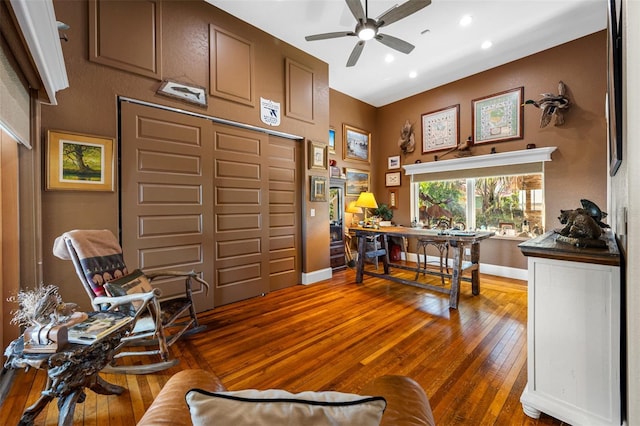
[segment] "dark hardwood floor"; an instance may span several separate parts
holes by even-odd
[[[201,315],[202,323],[208,326],[208,331],[180,341],[171,349],[181,362],[178,366],[160,373],[139,376],[102,374],[105,379],[128,389],[122,396],[102,396],[87,390],[86,400],[76,408],[74,423],[90,425],[132,425],[139,419],[171,375],[185,368],[203,368],[217,373],[230,390],[280,388],[295,392],[306,390],[335,390],[357,393],[372,378],[386,374],[408,375],[420,383],[429,397],[437,425],[560,425],[560,421],[543,415],[538,421],[523,415],[519,399],[527,380],[526,357],[526,331],[527,301],[526,282],[482,275],[481,295],[472,297],[469,284],[463,282],[459,310],[449,310],[447,295],[366,276],[363,285],[354,285],[354,271],[348,269],[335,274],[331,280],[307,286],[301,285],[274,292],[264,296],[220,307]],[[47,379],[42,371],[19,372],[0,410],[4,424],[17,424],[24,408],[36,400]],[[57,405],[52,403],[36,420],[36,425],[54,425],[57,421]],[[440,279],[428,278],[435,284]]]

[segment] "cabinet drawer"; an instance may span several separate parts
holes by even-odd
[[[330,256],[340,255],[344,255],[344,248],[342,245],[338,247],[331,247],[330,250]]]

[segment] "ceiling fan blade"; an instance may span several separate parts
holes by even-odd
[[[347,5],[351,11],[356,20],[362,23],[366,22],[367,18],[364,10],[362,6],[361,0],[346,0]]]
[[[351,54],[348,59],[346,66],[350,67],[354,66],[357,62],[361,54],[365,44],[365,41],[360,40],[355,46]]]
[[[377,34],[375,37],[376,40],[385,45],[396,50],[406,54],[410,53],[414,48],[415,46],[405,41],[389,35],[387,34]]]
[[[383,15],[377,20],[379,28],[393,23],[410,15],[431,4],[431,0],[409,0],[404,3],[390,10]]]
[[[343,31],[341,32],[337,32],[325,33],[313,35],[306,36],[305,39],[307,41],[323,40],[327,39],[336,38],[347,36],[353,36],[357,35],[354,32],[350,31]]]

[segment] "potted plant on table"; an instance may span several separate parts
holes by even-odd
[[[393,217],[393,211],[385,204],[380,204],[377,208],[373,210],[374,215],[378,217],[382,221],[390,222]]]

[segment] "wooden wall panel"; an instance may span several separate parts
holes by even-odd
[[[18,142],[0,128],[0,295],[2,299],[0,303],[0,314],[2,321],[0,328],[0,339],[4,348],[9,342],[18,336],[18,326],[10,324],[12,316],[11,311],[18,307],[15,303],[7,301],[8,298],[17,294],[20,286],[20,275],[19,254],[20,250],[19,239],[19,221],[17,205],[18,205]]]
[[[314,73],[311,69],[288,58],[285,61],[286,116],[313,123],[314,121]]]
[[[161,79],[161,67],[162,37],[161,31],[162,13],[162,2],[158,0],[134,1],[89,0],[89,9],[90,60],[95,62],[152,78]]]
[[[254,68],[254,44],[249,41],[215,26],[210,24],[210,95],[249,105],[254,105]]]

